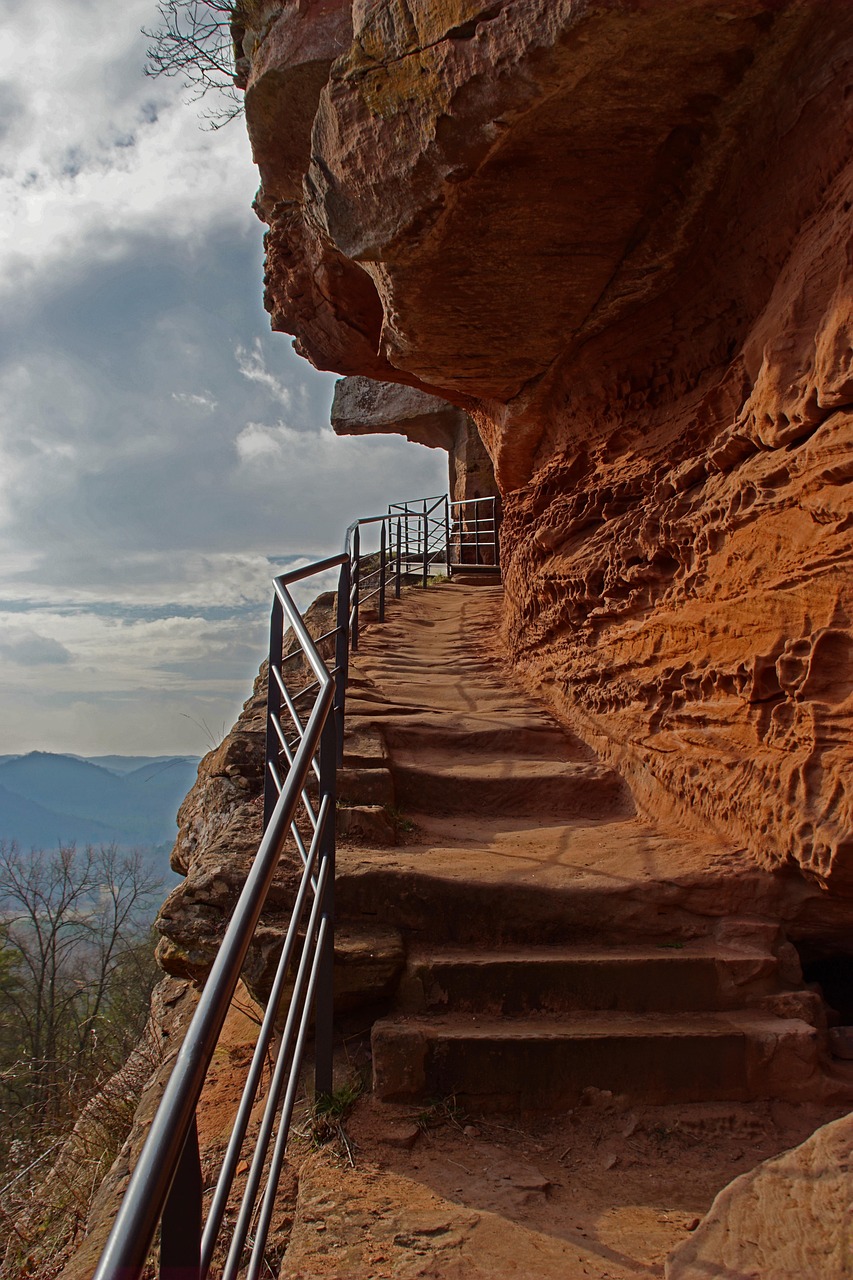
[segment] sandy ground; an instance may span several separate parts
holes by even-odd
[[[555,1117],[472,1117],[456,1112],[450,1100],[420,1109],[388,1107],[365,1096],[329,1144],[313,1152],[308,1137],[295,1136],[292,1151],[293,1225],[280,1274],[293,1280],[319,1277],[352,1280],[421,1277],[449,1280],[521,1277],[588,1277],[603,1280],[662,1275],[665,1256],[696,1226],[717,1193],[731,1179],[801,1140],[845,1109],[777,1103],[694,1105],[678,1107],[631,1107],[622,1099],[591,1091],[574,1111]]]

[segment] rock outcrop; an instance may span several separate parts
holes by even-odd
[[[452,501],[498,496],[493,466],[475,425],[468,414],[445,401],[401,384],[377,382],[366,377],[351,377],[341,380],[336,387],[331,414],[332,429],[339,435],[401,434],[414,443],[446,450],[449,456],[449,493]]]
[[[843,0],[695,0],[675,6],[667,0],[376,0],[266,0],[238,28],[248,125],[262,183],[256,208],[267,223],[267,303],[274,327],[296,334],[296,348],[321,367],[414,387],[471,413],[492,458],[504,503],[505,638],[514,663],[627,778],[641,811],[713,826],[766,867],[790,864],[842,894],[853,892],[853,803],[849,784],[853,709],[850,480],[853,475],[850,218],[853,9]]]
[[[706,1280],[710,1276],[761,1276],[781,1280],[801,1280],[805,1277],[839,1280],[850,1275],[853,1263],[850,1216],[853,1199],[853,1176],[850,1169],[850,1152],[853,1139],[853,1116],[848,1116],[820,1128],[800,1146],[762,1164],[729,1184],[716,1198],[708,1214],[692,1236],[679,1246],[667,1260],[666,1280]]]

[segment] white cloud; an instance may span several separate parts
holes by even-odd
[[[241,123],[213,132],[199,129],[198,108],[182,100],[187,95],[174,80],[149,80],[141,74],[147,42],[139,27],[157,20],[153,0],[125,0],[119,11],[112,0],[40,0],[37,69],[20,56],[33,41],[33,12],[31,4],[6,2],[0,58],[0,81],[4,82],[5,129],[0,136],[0,201],[5,212],[0,232],[0,291],[17,292],[46,274],[120,257],[128,236],[168,234],[199,248],[208,229],[226,221],[246,235],[255,220],[249,206],[257,181]]]
[[[52,637],[41,635],[30,627],[20,625],[13,621],[0,624],[0,659],[25,667],[66,664],[71,658],[71,654],[64,644]]]
[[[156,23],[156,0],[0,0],[0,208],[0,461],[0,751],[51,750],[157,753],[206,749],[198,724],[231,726],[264,653],[272,576],[290,559],[317,558],[338,549],[348,521],[398,496],[437,491],[444,483],[445,455],[386,438],[337,440],[328,427],[333,375],[317,373],[270,330],[262,305],[261,227],[250,208],[257,180],[243,124],[205,133],[176,81],[152,81],[141,75],[146,43],[138,28]],[[334,584],[332,575],[293,588],[301,605]]]
[[[268,370],[260,340],[256,339],[249,350],[239,344],[234,351],[240,373],[248,380],[259,384],[266,388],[272,398],[278,401],[286,408],[290,407],[293,398],[291,389],[278,377]]]
[[[272,426],[250,421],[239,433],[235,440],[235,446],[240,462],[248,465],[264,463],[273,459],[280,460],[285,456],[289,444],[299,446],[299,433],[282,422]]]
[[[208,394],[196,393],[172,392],[172,399],[178,403],[204,409],[210,412],[214,411],[218,407],[218,402]]]

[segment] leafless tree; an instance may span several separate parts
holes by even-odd
[[[241,5],[230,0],[159,0],[157,7],[160,20],[159,26],[142,31],[152,41],[147,51],[146,75],[178,77],[191,92],[190,101],[198,101],[210,93],[217,104],[203,114],[212,128],[219,128],[242,112],[242,96],[235,87],[234,41],[242,30]]]
[[[0,1118],[7,1122],[0,1136],[0,1152],[15,1129],[15,1136],[38,1148],[75,1120],[76,1109],[116,1067],[144,1021],[154,971],[149,926],[161,883],[150,871],[139,853],[124,854],[113,845],[79,850],[73,845],[24,853],[16,844],[0,843],[0,1024],[4,1033],[0,1066]]]

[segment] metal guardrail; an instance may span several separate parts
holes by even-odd
[[[494,571],[499,565],[499,517],[498,502],[495,497],[467,499],[448,503],[449,515],[449,529],[448,540],[451,550],[448,558],[451,564],[458,568],[491,567]]]
[[[341,760],[349,651],[358,649],[361,609],[375,597],[379,621],[384,621],[388,588],[400,595],[403,578],[415,575],[426,585],[431,568],[451,572],[454,548],[462,565],[497,562],[497,528],[493,498],[452,504],[445,496],[389,505],[388,513],[359,519],[349,527],[343,552],[275,578],[271,617],[263,836],[202,993],[92,1280],[139,1280],[160,1224],[160,1280],[208,1280],[266,1064],[273,1049],[293,967],[296,971],[257,1134],[253,1140],[248,1174],[218,1280],[259,1280],[313,1015],[316,1096],[331,1093],[333,1057],[333,965],[336,769]],[[302,861],[302,875],[249,1070],[206,1217],[196,1118],[200,1095],[253,937],[289,837]],[[339,568],[335,626],[313,639],[288,589],[294,584]],[[362,534],[378,533],[379,549],[365,557]],[[467,514],[469,505],[492,502],[491,512]],[[282,653],[287,625],[295,644]],[[323,646],[335,653],[331,662],[320,654]],[[307,668],[307,683],[298,677]]]
[[[244,1196],[221,1280],[232,1280],[244,1266],[247,1280],[256,1280],[260,1272],[313,1006],[316,1000],[316,1089],[322,1093],[331,1090],[332,921],[334,874],[334,795],[337,754],[337,717],[330,713],[343,697],[340,669],[328,671],[287,588],[296,582],[339,566],[346,601],[349,555],[343,553],[275,579],[271,640],[270,707],[278,706],[276,739],[289,764],[283,781],[272,759],[269,767],[278,796],[255,858],[203,990],[95,1274],[95,1280],[135,1280],[141,1273],[160,1221],[160,1280],[202,1280],[208,1273],[282,999],[288,970],[301,943],[300,959]],[[202,1232],[202,1182],[195,1116],[205,1077],[289,832],[295,832],[304,866],[295,904],[231,1137]],[[301,695],[291,696],[282,675],[281,644],[285,617],[315,678],[315,699],[305,719],[296,709]],[[248,1263],[242,1256],[262,1182],[263,1192]],[[307,849],[295,819],[301,804],[312,832]],[[289,741],[279,721],[283,702],[294,722],[295,737]],[[313,804],[306,787],[311,773],[317,778],[317,803]],[[308,900],[313,900],[302,940],[300,931]],[[335,628],[338,653],[346,640],[345,631]],[[265,1177],[264,1167],[274,1133],[273,1151]]]
[[[389,504],[388,515],[400,520],[403,539],[402,556],[408,565],[417,564],[422,570],[425,582],[431,568],[440,566],[444,572],[450,573],[450,551],[449,504],[446,494],[433,497]]]
[[[403,556],[405,563],[423,565],[424,575],[432,568],[440,568],[449,574],[455,569],[497,569],[499,564],[499,511],[497,498],[492,496],[450,501],[446,494],[436,497],[389,504],[389,516],[402,519],[404,539]]]

